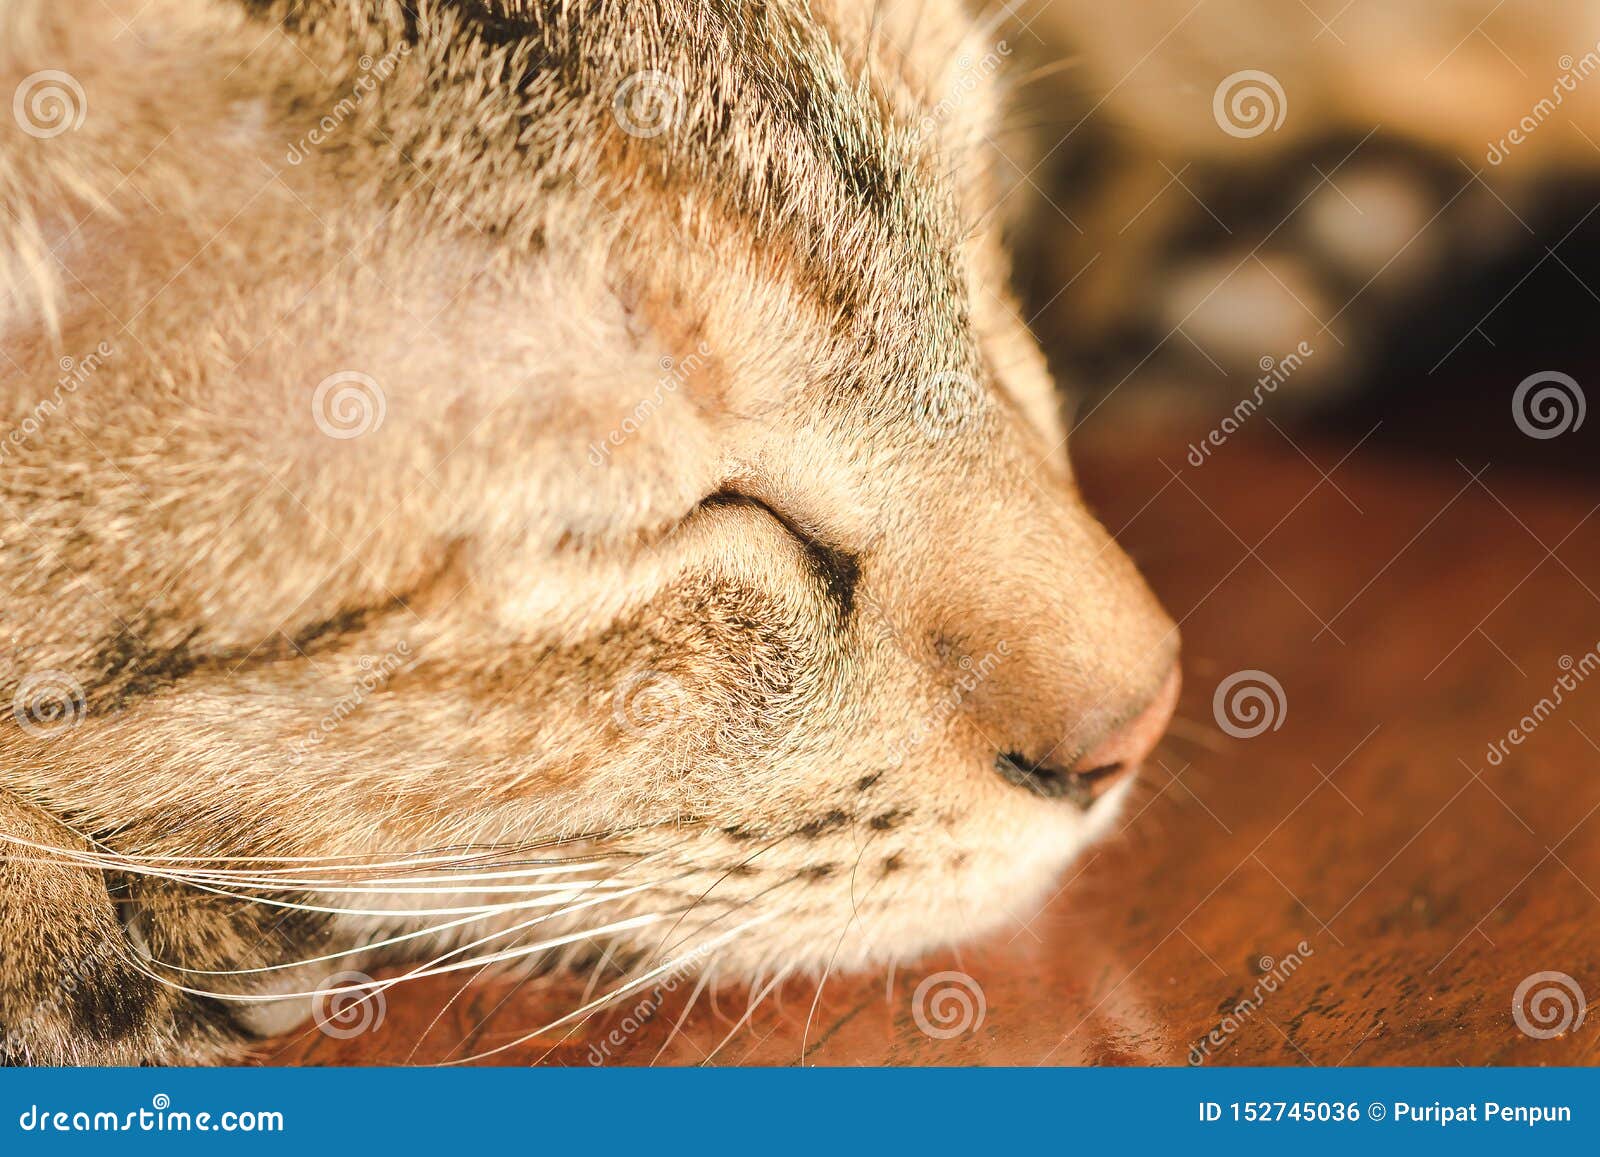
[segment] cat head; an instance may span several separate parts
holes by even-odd
[[[1046,890],[1063,864],[1107,825],[1176,698],[1176,629],[1075,490],[1056,393],[1008,289],[994,146],[1006,43],[947,3],[518,6],[475,0],[420,6],[157,0],[109,6],[68,32],[41,6],[0,62],[17,114],[0,126],[6,225],[0,579],[10,592],[0,691],[17,707],[0,736],[7,785],[125,848],[176,855],[331,855],[551,840],[578,855],[628,857],[622,876],[643,886],[600,919],[663,918],[734,970],[891,960],[975,932]],[[653,928],[614,934],[626,949],[660,940]]]

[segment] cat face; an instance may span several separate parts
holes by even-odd
[[[21,722],[0,736],[7,785],[128,852],[224,856],[393,854],[464,845],[541,845],[606,861],[632,893],[542,928],[614,925],[619,952],[716,944],[715,967],[742,972],[888,961],[979,931],[1040,893],[1085,841],[1106,830],[1130,772],[1159,735],[1176,695],[1176,629],[1074,490],[1052,385],[1008,293],[987,150],[997,103],[982,62],[1000,47],[951,7],[919,2],[867,14],[796,5],[709,17],[673,3],[638,11],[520,18],[483,3],[444,4],[435,19],[299,15],[281,33],[222,4],[154,3],[136,21],[165,34],[134,54],[105,34],[81,64],[93,117],[57,140],[4,139],[46,192],[10,252],[53,248],[58,292],[13,317],[4,398],[27,435],[10,443],[3,576],[20,612],[0,670]],[[160,72],[153,64],[191,76],[183,98],[95,99]],[[83,380],[60,387],[63,350]]]

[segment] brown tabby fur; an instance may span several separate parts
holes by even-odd
[[[995,774],[999,752],[1065,767],[1149,699],[1174,661],[1176,630],[1074,492],[1051,384],[1007,293],[988,153],[999,102],[990,84],[943,103],[959,60],[993,38],[947,0],[630,2],[113,0],[79,7],[12,0],[0,5],[0,93],[49,68],[71,74],[87,99],[81,126],[43,138],[0,119],[0,589],[5,591],[0,734],[0,1041],[12,1061],[93,1063],[224,1059],[297,1015],[329,972],[468,949],[452,962],[640,918],[593,940],[634,969],[689,955],[719,977],[871,966],[982,931],[1042,892],[1112,810],[1036,798]],[[607,900],[522,929],[487,881],[523,885],[550,858],[577,865]],[[317,384],[349,371],[382,390],[383,421],[348,439],[323,433]],[[681,92],[665,132],[627,132],[617,96],[641,72],[666,76]],[[368,953],[364,945],[444,924],[441,907],[482,917]]]

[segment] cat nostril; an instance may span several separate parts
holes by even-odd
[[[1044,798],[1068,800],[1080,808],[1087,809],[1117,781],[1126,767],[1120,762],[1081,770],[1060,768],[1032,761],[1016,752],[1000,754],[995,768],[1007,782],[1023,787]]]
[[[1066,769],[1036,762],[1014,752],[1000,755],[995,766],[1003,779],[1049,799],[1066,799],[1085,810],[1129,775],[1152,753],[1171,719],[1177,703],[1182,678],[1175,666],[1157,693],[1137,716],[1122,725]]]

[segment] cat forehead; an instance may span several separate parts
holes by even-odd
[[[372,168],[386,171],[386,186],[516,243],[542,244],[558,224],[549,218],[570,195],[616,212],[643,195],[688,212],[732,214],[815,252],[854,234],[947,248],[960,236],[948,193],[957,153],[986,134],[994,104],[991,79],[1008,50],[940,1],[862,5],[656,3],[524,6],[504,0],[447,0],[420,13],[394,6],[371,11],[313,3],[266,9],[305,53],[335,65],[309,70],[284,56],[301,80],[296,109],[334,108],[337,121],[366,126]]]
[[[385,4],[371,9],[310,0],[263,7],[298,50],[280,53],[276,65],[296,74],[296,100],[281,112],[288,130],[316,108],[333,108],[335,149],[293,143],[291,165],[333,170],[341,184],[352,174],[383,203],[413,206],[447,231],[480,235],[510,258],[537,257],[575,235],[616,255],[623,278],[652,284],[645,298],[691,297],[720,276],[784,277],[860,346],[892,351],[908,331],[958,337],[968,326],[962,248],[986,205],[960,186],[980,184],[982,166],[964,155],[983,143],[993,119],[995,76],[1009,49],[944,1],[751,5],[660,0],[651,4],[525,5],[504,0],[448,0],[424,10]],[[672,334],[664,352],[680,357],[696,347]],[[760,251],[760,261],[729,260],[739,249]]]
[[[300,303],[307,287],[273,282],[281,265],[262,260],[217,309],[240,312],[238,332],[251,334],[241,365],[289,419],[344,395],[341,374],[354,367],[388,393],[384,436],[339,443],[349,459],[398,443],[411,415],[418,438],[441,437],[454,462],[515,460],[516,504],[532,493],[565,493],[597,522],[632,509],[641,523],[665,522],[716,482],[720,454],[793,408],[868,407],[874,420],[827,422],[852,433],[849,452],[915,434],[898,415],[915,385],[984,378],[972,352],[961,207],[952,189],[951,137],[984,102],[990,70],[962,57],[974,31],[937,0],[926,4],[927,35],[909,36],[911,6],[884,2],[875,29],[864,5],[654,3],[531,7],[491,0],[447,0],[427,8],[303,1],[240,6],[283,30],[264,41],[245,25],[229,51],[263,47],[217,84],[243,122],[218,148],[255,151],[285,142],[300,153],[276,168],[271,194],[256,198],[186,275],[233,282],[227,262],[276,249],[285,225],[358,235],[361,257],[310,288],[331,298],[326,310]],[[477,262],[508,273],[509,290],[494,296],[451,252],[465,237]],[[231,302],[260,281],[283,291],[278,310]],[[391,319],[387,295],[439,293]],[[438,318],[436,349],[409,330],[411,318]],[[146,317],[156,321],[188,299],[169,292]],[[812,457],[845,456],[844,436],[813,448]],[[340,280],[370,263],[377,289]],[[307,425],[260,421],[264,438]],[[270,315],[275,331],[264,338],[251,326]]]

